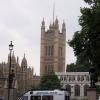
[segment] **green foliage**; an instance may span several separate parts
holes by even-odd
[[[32,91],[36,90],[40,90],[39,86],[35,86],[33,85],[31,89]]]
[[[72,63],[70,64],[68,64],[66,70],[66,72],[75,72],[77,70],[76,65],[77,64]]]
[[[88,64],[95,66],[98,70],[100,73],[100,66],[99,68],[100,64],[100,0],[83,0],[90,5],[88,8],[81,8],[80,11],[82,15],[81,15],[79,19],[79,23],[81,27],[81,30],[76,32],[73,37],[73,38],[69,43],[70,46],[73,47],[75,55],[77,56],[77,62],[75,63],[81,64],[81,65],[85,63],[85,64],[90,65]]]
[[[68,64],[67,67],[66,72],[85,72],[89,71],[90,65],[91,64],[78,64],[70,63],[72,64]]]
[[[46,73],[41,77],[40,86],[40,90],[49,90],[60,89],[61,87],[60,82],[57,76],[57,74],[56,76],[54,72],[50,73]]]

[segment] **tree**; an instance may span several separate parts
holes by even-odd
[[[73,38],[69,43],[70,46],[73,47],[75,55],[77,56],[77,63],[81,63],[88,62],[86,63],[94,66],[97,68],[98,72],[100,72],[100,0],[84,0],[89,6],[90,7],[85,7],[80,9],[81,14],[82,14],[79,19],[79,25],[81,26],[81,30],[76,32],[73,37]]]
[[[76,64],[72,63],[70,64],[68,64],[66,70],[66,72],[75,72],[76,70]]]
[[[89,71],[90,65],[89,63],[89,65],[84,63],[84,64],[70,63],[72,64],[69,64],[67,65],[66,72],[85,72]]]
[[[57,74],[56,76],[54,72],[50,73],[46,73],[41,77],[40,86],[40,90],[49,90],[60,89],[61,88],[60,81],[57,76]]]

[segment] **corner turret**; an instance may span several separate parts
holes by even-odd
[[[66,25],[64,21],[63,20],[62,29],[62,33],[66,34]]]
[[[27,68],[27,61],[25,57],[25,53],[21,63],[22,70],[28,69]]]
[[[45,31],[45,24],[44,17],[42,23],[41,28],[41,32],[44,31]]]
[[[56,16],[55,23],[55,28],[58,29],[59,29],[59,22],[57,17]]]

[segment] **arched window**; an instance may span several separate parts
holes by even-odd
[[[49,47],[45,46],[45,55],[48,56],[48,48]]]
[[[62,56],[63,49],[61,48],[63,47],[59,47],[59,56]]]
[[[77,76],[77,81],[80,81],[80,76]]]
[[[54,50],[54,46],[51,46],[51,56],[53,56]]]
[[[63,80],[63,76],[61,76],[60,79],[61,82]]]
[[[46,72],[53,72],[53,65],[49,64],[48,64],[45,66]]]
[[[84,76],[81,76],[81,81],[84,81]]]
[[[69,81],[71,81],[71,76],[69,76]]]
[[[89,81],[89,76],[86,76],[86,81]]]
[[[87,90],[89,87],[89,85],[84,85],[84,96],[87,96]]]
[[[70,77],[72,78],[72,81],[75,81],[75,76]]]
[[[54,46],[52,45],[48,46],[45,46],[45,55],[48,56],[53,56],[54,52]]]
[[[65,84],[65,88],[71,95],[71,87],[68,83],[66,86]]]
[[[80,96],[80,86],[79,85],[76,85],[74,86],[75,96]]]
[[[64,81],[68,80],[67,79],[65,75],[64,77]]]

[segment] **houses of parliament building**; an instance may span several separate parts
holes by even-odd
[[[66,28],[65,23],[64,21],[62,25],[62,29],[60,32],[59,26],[59,22],[57,16],[54,22],[53,20],[53,23],[50,23],[49,28],[47,31],[45,28],[45,22],[43,18],[41,29],[41,50],[40,65],[40,75],[42,75],[46,72],[52,71],[57,72],[64,72],[65,70],[65,58],[66,52],[65,54],[66,49],[65,51],[66,45]]]
[[[40,78],[44,73],[54,71],[58,77],[61,83],[62,87],[65,86],[65,87],[67,86],[68,87],[71,94],[71,98],[77,100],[85,99],[87,94],[86,95],[86,90],[89,86],[90,82],[89,81],[89,73],[87,72],[65,72],[65,68],[66,56],[65,58],[66,52],[66,27],[65,22],[62,23],[62,27],[60,29],[59,26],[59,22],[57,16],[56,19],[51,23],[50,24],[48,29],[45,28],[45,22],[44,18],[41,24],[41,42],[40,49],[41,47],[40,53],[40,76],[34,75],[34,71],[33,68],[28,67],[27,61],[25,55],[24,56],[22,60],[21,65],[19,64],[19,60],[18,56],[17,59],[14,54],[15,53],[12,54],[11,61],[11,67],[14,71],[16,80],[17,80],[18,85],[17,90],[19,96],[20,94],[20,96],[27,91],[31,89],[33,85],[37,85],[38,82],[39,84]],[[9,62],[9,56],[8,54],[8,59],[7,63],[1,63],[0,66],[0,96],[2,96],[4,91],[4,83],[8,76]]]
[[[57,17],[54,22],[49,25],[49,29],[47,31],[45,28],[45,23],[44,19],[43,19],[41,27],[41,48],[40,65],[40,76],[41,76],[46,72],[52,71],[57,72],[64,72],[65,68],[65,51],[66,45],[65,47],[66,41],[66,30],[64,21],[62,25],[62,29],[60,32],[59,27],[59,23]],[[32,87],[35,82],[34,79],[38,77],[36,76],[34,76],[33,68],[28,67],[27,61],[24,53],[24,56],[22,60],[21,65],[19,64],[19,60],[18,56],[17,59],[14,54],[13,52],[11,59],[11,69],[14,70],[16,80],[17,80],[18,85],[17,90],[18,88],[18,94],[21,95],[27,91]],[[0,88],[1,92],[0,94],[3,94],[3,89],[5,82],[5,81],[8,77],[9,67],[10,58],[8,54],[8,59],[7,63],[4,62],[0,64]],[[41,79],[39,78],[37,81],[38,81]]]
[[[11,57],[11,70],[15,71],[14,72],[14,76],[17,81],[17,85],[18,83],[17,88],[17,92],[18,96],[20,96],[27,91],[32,88],[33,84],[33,68],[28,67],[27,61],[24,53],[24,56],[21,62],[21,67],[19,63],[19,58],[18,57],[16,58],[14,54],[14,51]],[[4,94],[5,90],[4,92],[5,81],[7,80],[8,76],[10,59],[10,57],[8,54],[8,59],[7,63],[4,62],[0,64],[0,96],[4,95]]]

